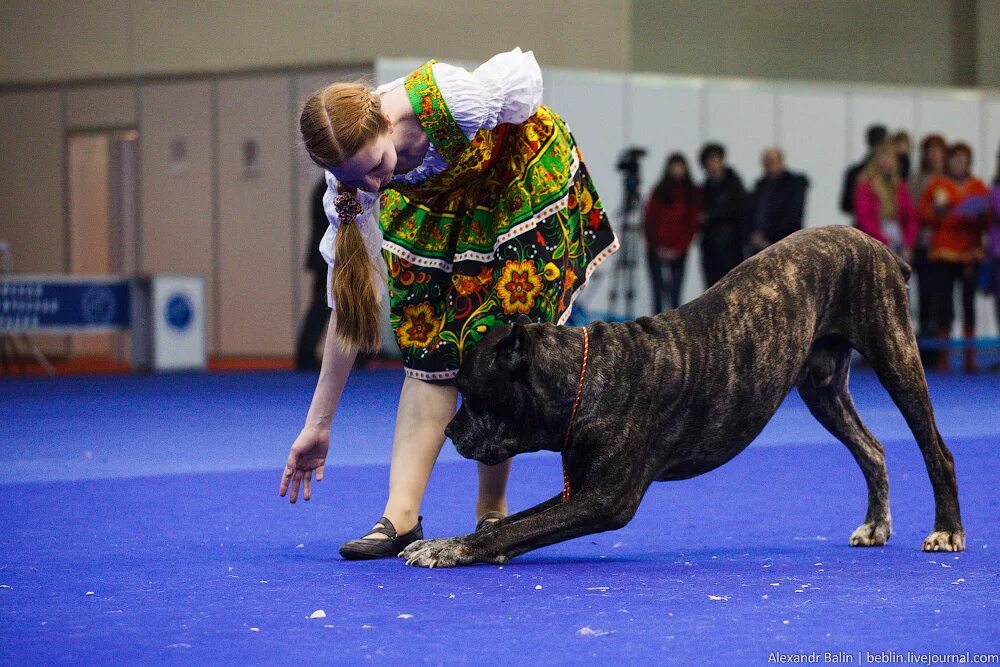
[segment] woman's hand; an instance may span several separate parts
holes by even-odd
[[[300,433],[292,445],[281,480],[279,492],[283,498],[291,485],[290,502],[294,504],[297,500],[300,485],[304,486],[303,498],[308,501],[311,497],[311,486],[313,471],[315,471],[317,483],[323,479],[325,461],[328,451],[330,438],[328,429],[318,429],[306,427]]]

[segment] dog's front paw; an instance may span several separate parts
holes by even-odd
[[[432,568],[437,567],[451,567],[471,564],[473,560],[471,550],[460,541],[459,537],[449,539],[441,539],[421,540],[413,543],[400,553],[400,558],[404,559],[407,565]]]
[[[950,552],[965,551],[965,535],[964,531],[953,532],[941,531],[934,531],[925,538],[921,549],[926,552],[937,552],[941,551]]]
[[[865,523],[858,527],[852,534],[850,538],[850,546],[881,546],[885,545],[891,534],[891,524],[887,521]]]

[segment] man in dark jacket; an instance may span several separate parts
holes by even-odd
[[[861,160],[848,168],[845,173],[840,200],[840,208],[843,213],[853,216],[854,212],[854,196],[855,186],[858,175],[871,158],[874,148],[884,141],[888,135],[888,129],[883,125],[877,124],[868,127],[866,134],[866,142],[869,150]]]
[[[802,228],[808,179],[803,175],[790,172],[785,168],[784,157],[780,149],[773,147],[764,150],[762,154],[762,166],[764,174],[756,183],[749,205],[749,219],[751,230],[750,249],[754,253]]]
[[[321,178],[315,187],[310,198],[311,214],[311,235],[304,267],[313,273],[313,287],[310,305],[304,317],[295,352],[295,366],[297,370],[316,370],[321,367],[316,355],[317,344],[322,336],[330,315],[326,294],[328,265],[319,251],[319,245],[329,225],[323,204],[323,198],[327,188],[326,180]]]
[[[738,174],[725,164],[725,148],[716,143],[708,143],[702,149],[698,160],[707,174],[703,189],[703,212],[701,232],[702,264],[706,289],[710,287],[743,260],[744,226],[746,191]]]

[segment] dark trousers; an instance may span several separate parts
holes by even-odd
[[[647,258],[653,294],[654,306],[654,314],[664,311],[664,295],[669,300],[668,310],[676,308],[680,305],[680,298],[686,262],[686,254],[676,259],[662,259],[652,247],[647,254]]]
[[[327,275],[325,271],[316,271],[314,277],[312,296],[312,300],[303,320],[297,342],[295,356],[295,368],[301,370],[317,370],[320,366],[316,353],[317,345],[322,337],[330,315],[326,294],[327,280]]]
[[[918,335],[924,337],[934,335],[938,327],[933,320],[932,305],[934,281],[933,275],[934,265],[929,259],[926,247],[918,247],[914,249],[912,266],[917,279],[917,309]]]
[[[731,238],[707,240],[702,243],[702,264],[706,290],[713,285],[730,271],[743,261],[743,255],[742,244],[738,235],[734,234]]]
[[[935,275],[935,312],[934,319],[939,332],[950,332],[956,315],[954,304],[954,289],[956,281],[960,284],[963,316],[963,327],[967,334],[974,331],[976,323],[974,299],[979,277],[979,264],[975,262],[968,263],[946,262],[935,262],[933,268]]]

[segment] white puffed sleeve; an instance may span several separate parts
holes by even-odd
[[[496,55],[471,73],[462,68],[442,63],[435,63],[433,67],[434,78],[454,119],[462,130],[470,139],[481,129],[492,129],[502,123],[520,124],[535,113],[541,104],[543,88],[541,71],[532,51],[522,52],[519,47],[514,50]]]
[[[333,201],[337,195],[338,183],[335,177],[328,170],[325,175],[327,187],[323,200],[324,209],[330,224],[319,245],[320,253],[329,265],[327,279],[327,298],[329,307],[333,309],[335,304],[330,290],[335,259],[336,236],[340,223],[339,217]],[[356,218],[354,224],[358,225],[366,247],[375,267],[381,266],[381,249],[383,237],[378,222],[378,194],[358,190],[358,198],[363,208],[362,214]]]

